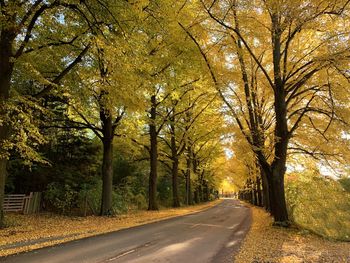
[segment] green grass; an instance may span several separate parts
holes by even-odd
[[[289,212],[292,220],[299,226],[322,236],[333,239],[346,241],[350,241],[350,193],[343,188],[340,182],[329,179],[325,179],[320,176],[312,175],[293,175],[286,179],[286,194]]]

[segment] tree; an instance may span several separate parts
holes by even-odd
[[[47,2],[41,0],[25,2],[17,1],[8,1],[4,0],[0,1],[1,11],[0,64],[0,113],[2,121],[0,128],[1,155],[0,160],[0,227],[2,227],[4,218],[3,209],[4,188],[6,177],[6,170],[7,162],[11,149],[16,149],[15,145],[21,145],[17,142],[13,140],[14,136],[9,112],[17,107],[17,101],[22,99],[21,95],[26,95],[31,98],[26,100],[27,104],[31,102],[30,99],[41,97],[59,84],[63,77],[65,77],[80,60],[84,56],[88,49],[88,45],[84,40],[84,36],[90,29],[84,16],[83,10],[80,15],[76,16],[79,9],[77,5],[73,4],[66,4],[60,1],[51,1]],[[57,48],[59,56],[54,56],[56,60],[61,61],[57,65],[54,76],[48,77],[44,76],[35,66],[35,62],[28,60],[34,54],[54,48]],[[25,94],[21,94],[11,82],[18,71],[25,66],[29,75],[36,76],[32,79],[36,80],[36,93]],[[82,26],[79,31],[69,31],[58,18],[63,18],[67,15],[71,15],[74,13],[75,22]],[[37,25],[39,20],[43,22],[43,27],[48,26],[56,33],[60,31],[62,34],[52,34],[53,39],[49,39]],[[67,49],[64,55],[61,50],[67,47],[71,47],[71,45],[76,47],[69,52],[72,58],[69,63],[63,63],[63,58],[67,56]],[[33,156],[21,156],[30,160]],[[29,145],[24,141],[22,141],[22,145]],[[32,147],[30,153],[36,153]],[[36,156],[35,161],[41,159]],[[18,129],[24,133],[24,129]],[[23,135],[19,137],[25,138]]]
[[[100,215],[113,215],[112,206],[113,178],[113,144],[114,138],[118,135],[117,128],[120,127],[123,117],[139,107],[137,105],[140,101],[140,81],[137,75],[138,59],[137,45],[140,43],[137,41],[138,33],[135,31],[129,31],[129,37],[127,41],[122,33],[112,31],[95,38],[91,45],[91,51],[88,57],[72,77],[72,79],[65,82],[67,89],[65,94],[70,108],[70,125],[74,128],[86,128],[91,130],[97,138],[101,140],[103,146],[102,169],[102,198]],[[134,36],[133,45],[128,41]],[[122,135],[120,130],[119,135]]]
[[[277,224],[288,225],[288,216],[286,208],[284,190],[284,176],[286,169],[288,147],[302,125],[310,125],[304,120],[317,116],[321,116],[324,123],[342,122],[340,114],[335,112],[334,101],[334,95],[337,88],[330,80],[333,76],[330,72],[334,73],[334,65],[346,58],[348,50],[342,41],[335,40],[340,36],[347,33],[336,27],[336,21],[343,22],[341,14],[346,10],[348,3],[336,1],[322,2],[311,1],[306,4],[299,1],[292,2],[286,1],[228,1],[224,5],[215,0],[209,3],[202,1],[203,8],[213,24],[217,35],[215,45],[223,38],[225,45],[230,39],[234,44],[234,52],[242,55],[233,57],[240,61],[240,68],[243,79],[243,86],[246,87],[247,82],[244,78],[245,68],[242,64],[242,58],[248,59],[260,73],[258,89],[261,95],[266,88],[272,95],[273,115],[273,139],[270,144],[273,150],[273,154],[270,158],[266,154],[266,144],[256,147],[255,143],[256,129],[252,126],[254,117],[248,117],[248,130],[237,114],[235,106],[224,94],[225,81],[218,78],[213,65],[204,49],[190,32],[184,27],[199,49],[207,65],[217,89],[221,91],[222,97],[251,146],[261,167],[266,174],[271,190],[270,194],[271,210]],[[246,101],[245,108],[249,113],[254,106],[253,96],[244,91],[242,101]],[[313,42],[308,45],[299,45],[300,41],[312,38]],[[321,24],[327,27],[327,31],[317,31]],[[310,129],[320,129],[311,124]]]
[[[64,1],[56,0],[16,1],[0,0],[1,10],[1,32],[0,45],[1,49],[0,66],[0,114],[3,121],[0,127],[1,156],[0,163],[0,225],[3,225],[3,211],[2,206],[4,194],[4,185],[6,177],[6,164],[11,150],[15,150],[22,146],[29,150],[32,155],[21,156],[29,160],[35,156],[34,161],[40,161],[36,151],[28,141],[23,139],[20,143],[13,138],[32,138],[26,134],[23,122],[14,121],[22,135],[16,137],[15,130],[10,128],[11,119],[8,113],[10,109],[16,110],[18,105],[17,100],[24,101],[32,107],[38,107],[40,100],[44,100],[52,92],[58,89],[63,79],[79,64],[90,49],[90,41],[98,33],[102,33],[105,29],[119,24],[119,17],[122,5],[112,5],[103,0],[91,1]],[[29,88],[24,90],[22,86],[15,86],[16,82],[14,80],[19,77],[31,84]]]
[[[202,83],[199,80],[194,83],[193,90],[184,95],[181,100],[177,99],[171,103],[171,108],[166,109],[169,113],[170,111],[169,122],[167,123],[166,136],[162,137],[163,141],[170,151],[169,153],[165,153],[165,156],[170,160],[171,164],[169,165],[172,177],[173,202],[173,206],[176,207],[180,206],[178,187],[178,181],[179,165],[181,158],[189,144],[189,138],[192,130],[201,114],[215,105],[213,102],[218,98],[216,92],[213,94],[209,92],[205,86],[206,82]],[[187,166],[185,175],[186,179],[186,204],[189,204],[190,188],[191,181],[190,180],[190,165],[191,161],[190,156],[192,154],[187,152]]]

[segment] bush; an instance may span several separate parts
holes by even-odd
[[[144,194],[139,193],[135,195],[134,194],[131,200],[131,203],[135,205],[137,208],[138,209],[146,209],[148,205],[147,200]]]
[[[102,181],[98,180],[95,184],[91,184],[91,185],[84,184],[79,192],[78,197],[78,206],[80,210],[82,215],[91,214],[98,215],[100,210],[101,204],[102,185]]]
[[[93,214],[98,215],[100,211],[101,206],[102,188],[102,180],[98,180],[95,184],[91,185],[84,185],[78,195],[78,205],[80,210],[82,214],[86,214],[88,210]],[[128,209],[127,203],[129,198],[119,191],[115,189],[112,194],[112,206],[113,214],[118,214],[125,213]]]
[[[58,212],[64,214],[70,213],[73,207],[74,207],[76,198],[78,193],[75,191],[67,184],[62,185],[57,183],[52,183],[50,184],[49,184],[46,192],[45,193],[45,198],[54,209]]]
[[[56,212],[64,214],[71,214],[73,213],[81,215],[86,215],[91,214],[98,215],[101,207],[102,187],[102,180],[99,179],[89,184],[84,184],[80,186],[80,189],[76,190],[68,184],[61,184],[56,182],[49,184],[44,196],[46,201],[49,205]],[[127,183],[113,190],[112,197],[112,208],[113,214],[119,214],[127,212],[130,209],[143,209],[147,207],[146,195],[142,192],[134,194],[132,186]]]

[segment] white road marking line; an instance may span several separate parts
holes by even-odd
[[[129,254],[135,252],[135,249],[128,251],[121,254],[115,257],[108,259],[108,261],[112,261],[116,259],[120,258]]]

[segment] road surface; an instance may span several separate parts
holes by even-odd
[[[226,199],[219,204],[207,210],[201,212],[122,230],[66,243],[0,259],[1,262],[29,263],[33,262],[38,263],[74,262],[99,263],[127,262],[134,263],[161,262],[192,263],[221,262],[232,262],[232,257],[239,248],[240,243],[249,229],[251,218],[249,208],[242,205],[236,200]]]

